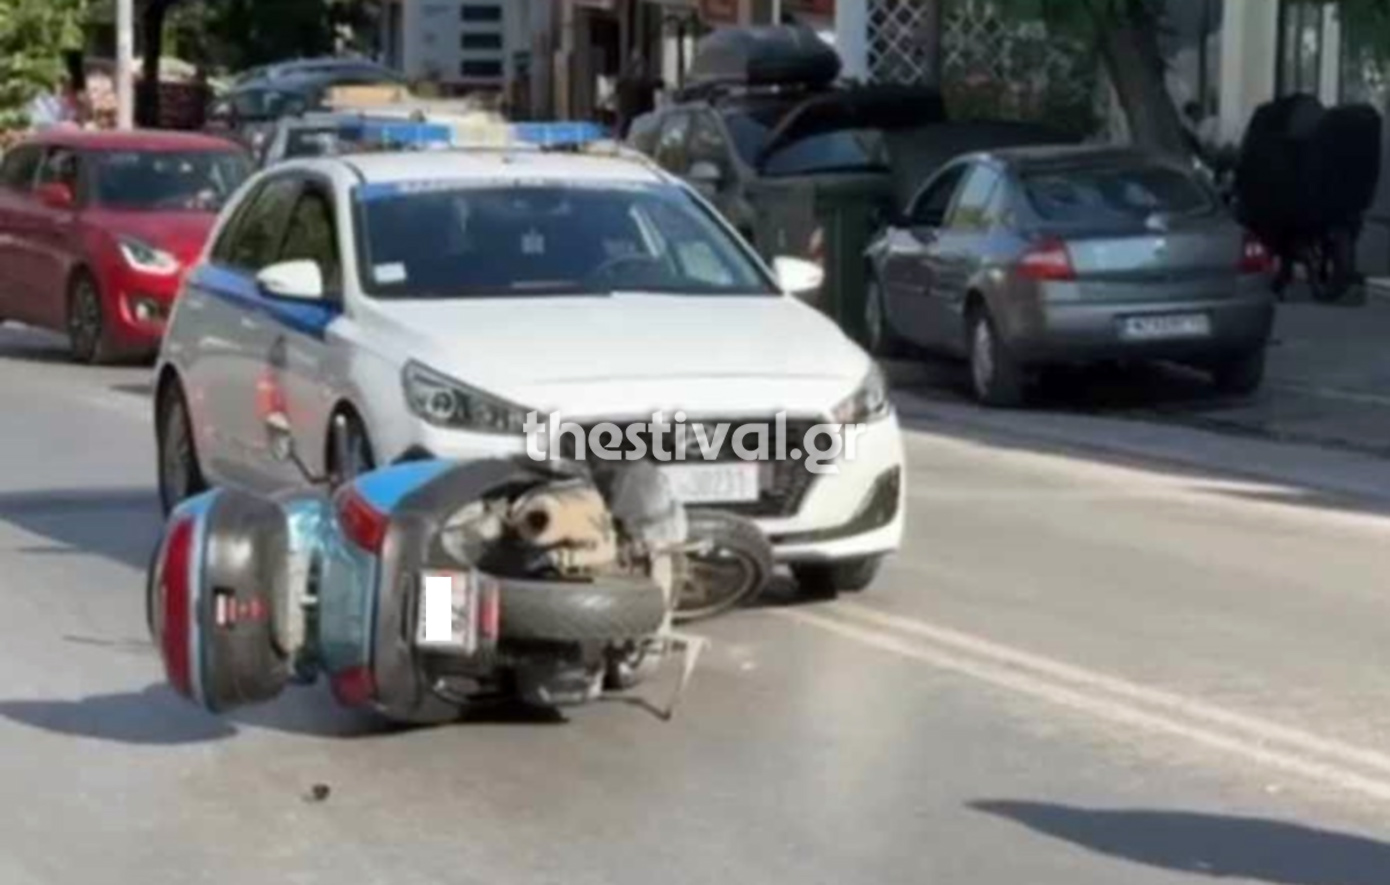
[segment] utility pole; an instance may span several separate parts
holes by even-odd
[[[132,129],[134,124],[134,31],[135,25],[134,0],[115,0],[116,14],[116,40],[117,48],[116,57],[115,88],[117,104],[117,127],[121,129]]]

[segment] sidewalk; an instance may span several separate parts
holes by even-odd
[[[1253,398],[1233,399],[1219,396],[1200,373],[1166,367],[1144,367],[1116,375],[1105,371],[1063,374],[1038,391],[1035,403],[1024,415],[1035,421],[1104,418],[1185,426],[1231,434],[1318,445],[1390,459],[1390,285],[1382,296],[1374,292],[1361,305],[1333,306],[1311,303],[1297,296],[1281,304],[1269,352],[1265,387]],[[894,361],[887,369],[898,393],[937,402],[964,403],[967,381],[960,367],[916,360]]]
[[[1390,458],[1390,299],[1372,296],[1359,306],[1338,307],[1295,301],[1281,304],[1269,356],[1266,386],[1256,398],[1240,403],[1218,400],[1182,404],[1174,401],[1154,410],[1166,418],[1223,429],[1245,431],[1274,438],[1339,446]]]

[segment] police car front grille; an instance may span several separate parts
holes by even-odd
[[[751,517],[778,518],[796,516],[817,477],[806,465],[805,457],[794,459],[789,457],[760,462],[760,497],[755,501],[707,505],[711,508]],[[690,421],[706,426],[706,439],[713,439],[715,425],[728,424],[729,430],[719,450],[711,458],[707,458],[692,431],[687,431],[686,458],[659,461],[652,456],[652,438],[649,432],[628,435],[626,423],[612,422],[624,431],[622,443],[607,448],[621,452],[626,456],[636,452],[639,439],[646,454],[644,460],[657,464],[693,464],[742,460],[733,443],[734,430],[752,425],[764,426],[769,447],[776,445],[775,421],[763,419],[721,419],[699,418]],[[783,439],[788,453],[800,446],[810,428],[821,422],[807,419],[787,419]],[[664,451],[673,452],[672,432],[666,430],[663,434]],[[566,435],[562,440],[563,451],[572,453],[573,435]],[[596,421],[582,426],[588,439],[592,428],[604,422]],[[747,444],[751,445],[754,437],[750,437]]]

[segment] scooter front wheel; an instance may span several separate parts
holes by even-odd
[[[772,547],[758,527],[749,520],[726,512],[691,509],[689,513],[689,537],[692,542],[706,542],[708,550],[688,555],[685,573],[678,583],[677,607],[674,616],[675,621],[682,623],[711,618],[752,600],[762,591],[770,579],[774,568]]]

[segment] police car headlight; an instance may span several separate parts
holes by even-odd
[[[135,270],[155,275],[170,276],[179,273],[180,263],[172,254],[157,248],[142,240],[132,237],[120,237],[118,243],[123,256],[128,265]]]
[[[527,415],[531,410],[478,390],[412,361],[405,368],[403,374],[404,391],[410,410],[427,423],[440,427],[503,434],[523,434]]]
[[[891,411],[887,380],[880,368],[876,364],[854,392],[839,403],[832,411],[831,415],[834,422],[841,424],[854,424],[869,423],[886,417]]]

